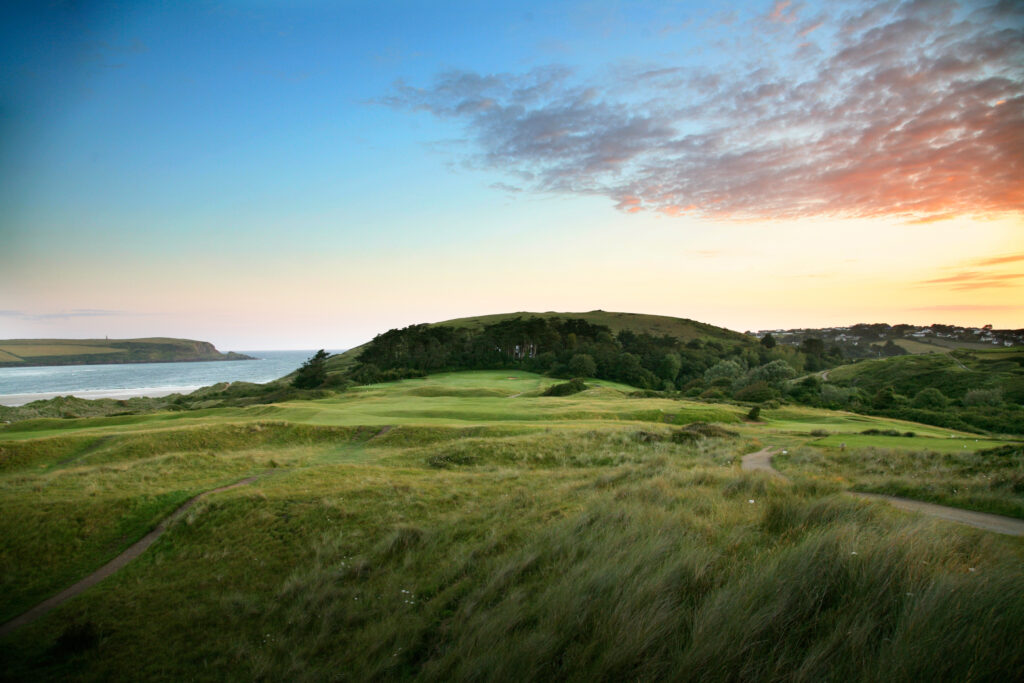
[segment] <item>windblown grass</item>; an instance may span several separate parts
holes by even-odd
[[[494,377],[473,387],[467,377],[429,396],[409,395],[410,384],[310,402],[119,422],[67,420],[62,429],[0,431],[0,571],[4,614],[10,616],[96,567],[188,495],[258,472],[276,471],[252,485],[205,498],[148,551],[116,575],[0,642],[0,678],[19,680],[466,680],[1013,680],[1024,674],[1024,547],[1021,540],[922,519],[838,495],[843,488],[927,469],[934,482],[1013,474],[1019,463],[1000,470],[989,455],[879,453],[869,457],[804,447],[779,462],[793,482],[739,470],[739,460],[770,427],[737,425],[742,408],[600,395],[545,399],[510,395]],[[725,425],[701,430],[711,435],[740,430],[747,437],[672,439],[682,423],[703,419]],[[477,421],[466,415],[493,412],[501,401],[516,418]],[[451,412],[451,417],[414,418],[395,413]],[[501,397],[451,395],[491,389]]]
[[[803,447],[775,457],[775,463],[786,475],[829,480],[860,491],[883,493],[1024,519],[1024,446],[1018,444],[995,451],[957,451],[951,452],[895,450],[880,448],[850,448],[845,451],[825,450]]]

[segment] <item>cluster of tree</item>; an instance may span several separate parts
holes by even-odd
[[[780,347],[751,340],[694,339],[685,343],[668,335],[657,336],[625,330],[615,334],[608,327],[577,319],[519,317],[477,328],[419,325],[390,330],[374,338],[366,347],[348,376],[354,382],[366,383],[432,372],[477,369],[518,368],[558,377],[594,377],[626,383],[642,389],[685,392],[697,396],[712,388],[716,395],[726,396],[762,381],[775,396],[780,382],[800,372],[834,365],[837,360],[828,356],[820,340],[810,340],[800,348]],[[747,392],[757,394],[757,387]]]
[[[855,386],[844,386],[822,382],[819,377],[811,375],[788,386],[784,397],[793,402],[836,410],[845,410],[907,420],[967,431],[986,431],[1017,434],[1024,433],[1024,408],[1012,400],[1008,400],[1001,388],[978,388],[968,390],[958,397],[948,396],[936,386],[926,386],[912,393],[904,394],[890,384],[874,390]]]

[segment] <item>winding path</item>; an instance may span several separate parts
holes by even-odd
[[[1024,520],[998,515],[951,507],[889,495],[851,491],[845,491],[844,494],[864,500],[886,502],[900,509],[924,514],[932,517],[966,525],[985,530],[1012,536],[1024,536]],[[775,451],[769,447],[759,451],[742,456],[741,467],[743,471],[760,471],[788,480],[786,476],[774,469],[771,459]]]
[[[66,601],[78,595],[113,574],[145,551],[180,517],[199,500],[209,495],[251,484],[262,475],[247,477],[235,483],[201,493],[190,499],[165,518],[151,531],[112,560],[85,578],[26,612],[0,626],[0,637],[5,636],[17,629],[38,619]]]

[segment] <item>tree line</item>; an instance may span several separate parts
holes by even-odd
[[[644,390],[679,391],[698,396],[710,390],[714,396],[727,396],[757,383],[776,396],[783,381],[803,372],[834,365],[839,359],[829,356],[819,340],[811,340],[800,348],[776,346],[751,340],[693,339],[685,342],[668,335],[657,336],[625,329],[615,334],[609,327],[574,318],[542,318],[533,316],[512,318],[475,328],[420,324],[381,333],[368,344],[347,376],[351,381],[364,384],[445,371],[516,368],[562,378],[591,377],[621,382]]]

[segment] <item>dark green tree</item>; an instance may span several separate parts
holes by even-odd
[[[822,356],[825,350],[824,342],[820,339],[814,338],[807,338],[800,344],[800,350],[805,353],[812,356]]]
[[[325,363],[329,355],[322,349],[309,359],[303,363],[293,380],[292,385],[297,388],[304,389],[310,389],[318,387],[323,384],[327,377]]]
[[[768,332],[761,340],[761,344],[767,349],[773,349],[776,345],[776,341],[772,335]]]
[[[568,364],[569,370],[573,377],[587,378],[596,376],[597,372],[597,367],[593,357],[588,354],[574,354]]]
[[[680,371],[682,366],[682,361],[680,355],[676,352],[671,352],[664,355],[658,365],[657,374],[666,381],[674,382]]]

